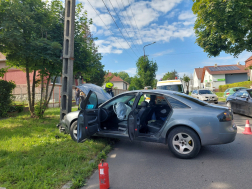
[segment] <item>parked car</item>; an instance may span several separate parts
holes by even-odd
[[[206,89],[202,89],[200,90],[193,90],[191,94],[191,96],[198,99],[209,103],[213,103],[218,104],[218,96],[211,91]]]
[[[230,88],[226,89],[224,93],[224,97],[226,98],[231,95],[238,91],[244,89],[248,89],[244,87],[233,87],[235,88]]]
[[[252,89],[248,89],[246,90],[243,89],[227,97],[226,102],[227,106],[232,109],[234,113],[237,113],[249,116],[252,116]]]
[[[81,142],[92,136],[123,138],[127,139],[168,144],[170,151],[176,156],[180,158],[192,158],[196,156],[200,150],[201,146],[219,144],[229,143],[235,140],[237,129],[233,121],[233,113],[226,107],[217,106],[209,104],[181,93],[167,90],[141,90],[125,92],[111,98],[104,93],[101,87],[89,84],[85,84],[77,87],[84,91],[89,91],[85,100],[81,105],[81,111],[67,114],[61,122],[59,127],[63,127],[67,130],[72,130],[77,127],[77,139],[72,137],[76,142]],[[144,94],[150,95],[150,102],[144,101]]]

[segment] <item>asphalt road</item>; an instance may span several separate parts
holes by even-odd
[[[131,142],[126,140],[122,140],[116,144],[114,149],[109,153],[106,161],[109,165],[110,189],[152,189],[156,188],[161,189],[180,189],[184,188],[189,189],[247,189],[252,188],[252,168],[251,164],[252,154],[252,135],[243,135],[242,132],[244,130],[245,122],[248,117],[235,114],[234,119],[238,127],[238,133],[236,139],[233,143],[222,145],[207,146],[203,147],[197,157],[193,159],[187,160],[177,159],[169,150],[167,145],[143,142]],[[95,171],[83,189],[98,189],[99,187],[98,171]]]

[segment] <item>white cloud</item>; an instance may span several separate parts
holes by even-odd
[[[196,17],[193,13],[192,11],[184,11],[186,12],[182,12],[179,16],[178,19],[181,20],[195,20],[196,18]]]
[[[130,68],[122,71],[128,72],[127,73],[131,76],[134,76],[136,73],[136,68]]]
[[[180,9],[176,9],[170,13],[166,16],[164,17],[167,18],[171,18],[175,17],[175,16],[179,10]]]
[[[168,54],[175,51],[171,50],[173,49],[169,49],[167,50],[153,54],[150,56],[159,57],[157,56],[162,56],[166,54]]]
[[[160,11],[164,13],[166,13],[172,9],[183,0],[168,0],[170,1],[164,0],[153,0],[150,2],[150,6],[154,9],[158,11]]]
[[[164,73],[160,73],[162,74],[157,74],[156,77],[157,80],[160,80],[162,78],[164,78],[162,77],[166,74]]]

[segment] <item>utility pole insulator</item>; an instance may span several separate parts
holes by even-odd
[[[60,117],[61,121],[67,113],[71,112],[72,104],[72,96],[73,76],[73,71],[74,51],[74,40],[75,20],[75,0],[65,0],[65,11],[64,32],[63,53],[63,58],[62,79],[61,98]]]

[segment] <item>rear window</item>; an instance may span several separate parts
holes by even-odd
[[[204,106],[208,105],[208,104],[195,98],[191,97],[187,95],[179,94],[174,93],[173,95],[175,95],[183,98],[193,102],[202,106]]]
[[[199,94],[214,94],[209,90],[199,90]]]
[[[226,92],[229,92],[230,89],[226,89],[225,93]]]
[[[190,107],[179,101],[171,97],[167,97],[167,99],[171,105],[173,107],[171,108],[177,109],[186,108],[190,108]]]
[[[168,90],[180,92],[184,92],[183,87],[180,83],[179,85],[171,85],[157,86],[157,89],[166,90]]]

